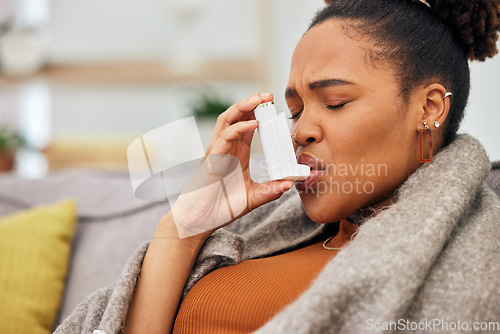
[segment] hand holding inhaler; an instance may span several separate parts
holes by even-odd
[[[179,197],[172,211],[179,234],[181,238],[217,229],[228,224],[259,206],[279,198],[281,194],[291,188],[295,180],[303,180],[309,176],[310,167],[297,164],[285,115],[277,113],[274,107],[272,94],[266,93],[252,96],[232,106],[218,117],[209,147],[205,153],[204,159]],[[254,131],[258,127],[271,180],[264,183],[256,183],[251,179],[249,170],[250,148]]]

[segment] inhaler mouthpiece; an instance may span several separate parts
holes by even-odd
[[[286,118],[284,113],[278,114],[273,102],[267,102],[257,106],[254,111],[255,117],[259,124],[258,129],[270,178],[270,180],[287,179],[294,181],[301,181],[306,179],[310,174],[310,167],[305,165],[298,164],[296,160],[295,154]]]

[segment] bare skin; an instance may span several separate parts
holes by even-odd
[[[420,87],[405,101],[399,94],[399,86],[391,68],[383,63],[375,66],[367,60],[365,49],[372,47],[367,40],[354,40],[346,35],[337,21],[329,20],[311,29],[300,41],[294,52],[286,97],[293,120],[291,131],[297,154],[305,153],[319,160],[327,168],[318,182],[323,192],[300,191],[302,202],[309,217],[317,223],[326,223],[339,221],[361,208],[387,200],[409,175],[420,166],[418,129],[422,129],[424,120],[431,126],[437,139],[441,137],[442,127],[436,129],[432,126],[436,120],[443,125],[449,109],[449,101],[442,98],[447,91],[442,85],[435,83]],[[434,151],[438,151],[441,141],[435,139]],[[369,166],[379,167],[372,173],[367,172]],[[355,190],[357,184],[359,192]]]
[[[341,183],[374,183],[373,192],[328,191],[320,194],[300,190],[302,202],[309,217],[317,223],[337,222],[364,207],[375,204],[388,205],[395,190],[420,165],[419,156],[418,130],[425,121],[434,129],[434,149],[439,150],[442,127],[433,128],[434,122],[445,123],[450,99],[442,100],[446,90],[440,83],[430,83],[417,88],[406,101],[399,96],[399,87],[390,66],[374,66],[367,61],[366,50],[372,46],[368,40],[348,38],[336,20],[329,20],[313,28],[303,36],[294,53],[286,99],[294,119],[291,130],[297,155],[303,153],[322,162],[327,168],[318,181],[329,185],[334,181]],[[200,249],[213,230],[180,240],[171,212],[162,218],[146,255],[126,323],[126,333],[168,333],[172,330],[182,291]],[[292,181],[275,181],[260,185],[251,181],[248,167],[251,139],[257,126],[252,111],[258,104],[274,100],[269,93],[253,96],[234,105],[219,116],[207,154],[231,154],[241,160],[247,193],[247,206],[241,216],[266,203],[276,199],[293,186]],[[367,175],[358,169],[342,175],[336,168],[342,165],[354,167],[361,164],[386,165],[386,171],[380,175]]]
[[[141,273],[134,295],[132,304],[127,318],[126,333],[169,333],[172,329],[183,288],[200,250],[207,238],[214,230],[209,231],[187,238],[179,239],[176,226],[171,211],[161,219],[149,247],[142,266]],[[255,183],[250,179],[249,166],[250,146],[253,134],[258,124],[254,119],[252,110],[260,103],[273,101],[273,94],[266,93],[255,95],[234,105],[218,117],[212,139],[206,154],[231,154],[239,159],[242,167],[247,193],[247,206],[240,216],[244,215],[262,204],[272,201],[278,198],[293,186],[292,181],[271,181],[264,184]]]

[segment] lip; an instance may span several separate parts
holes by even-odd
[[[318,159],[312,155],[307,153],[302,153],[298,155],[296,155],[296,157],[297,163],[309,166],[311,169],[316,170],[324,170],[324,166],[321,160]]]
[[[310,187],[316,183],[324,173],[324,165],[321,160],[318,159],[312,155],[307,153],[302,153],[296,156],[297,163],[309,166],[311,170],[310,176],[304,181],[296,181],[295,186],[297,190],[306,190],[306,188]]]

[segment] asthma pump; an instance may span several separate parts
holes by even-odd
[[[273,102],[259,104],[254,110],[255,117],[259,124],[258,129],[269,174],[270,180],[287,179],[294,181],[304,181],[310,174],[310,167],[305,165],[298,164],[296,160],[295,154],[286,118],[284,113],[278,113]]]

